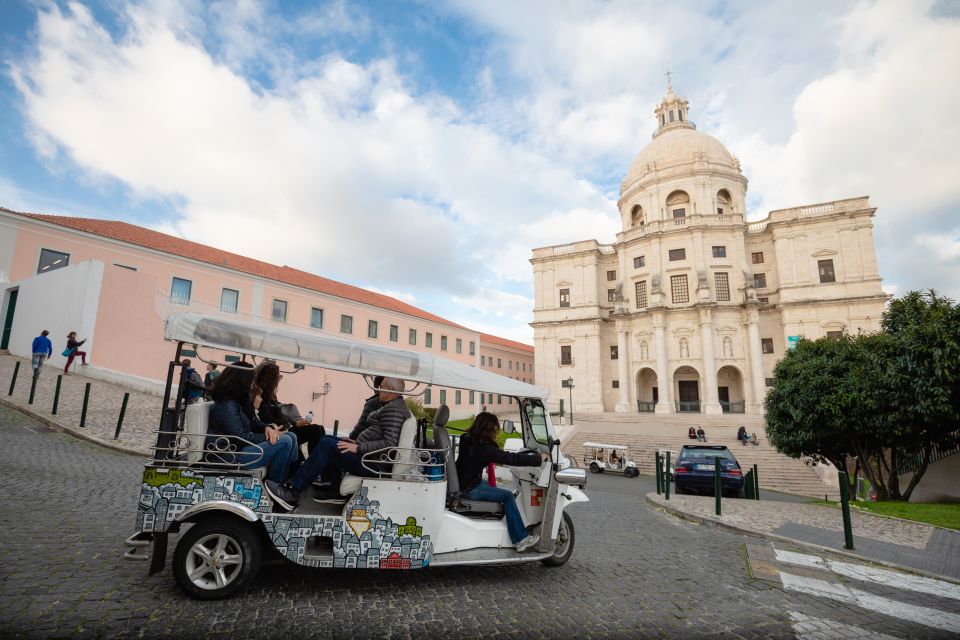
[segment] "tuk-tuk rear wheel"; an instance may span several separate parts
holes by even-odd
[[[187,595],[197,599],[210,600],[230,597],[247,586],[258,573],[262,552],[259,537],[251,525],[231,516],[214,516],[191,526],[178,543],[173,558],[173,571],[176,582]]]
[[[600,466],[597,462],[591,462],[590,467],[590,471],[593,473],[601,473],[603,469]]]
[[[556,547],[552,556],[544,559],[540,562],[548,566],[560,566],[566,563],[572,554],[575,540],[575,534],[572,519],[567,512],[563,512],[561,522],[558,530]]]

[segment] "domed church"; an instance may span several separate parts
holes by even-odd
[[[812,338],[878,330],[886,299],[877,266],[871,220],[875,213],[866,196],[771,211],[761,220],[747,222],[745,200],[748,182],[736,157],[717,139],[698,130],[689,117],[688,102],[669,89],[655,111],[657,127],[652,140],[636,157],[623,181],[618,206],[623,226],[612,245],[586,240],[533,251],[535,363],[537,384],[549,387],[553,401],[568,397],[567,385],[573,383],[575,410],[588,412],[723,413],[760,413],[776,361],[802,336]]]

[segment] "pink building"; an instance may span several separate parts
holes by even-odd
[[[534,347],[488,334],[480,334],[480,366],[485,370],[534,385]],[[511,413],[516,411],[516,406],[512,398],[487,393],[487,397],[481,399],[481,405],[487,406],[488,410],[497,413]]]
[[[174,348],[163,340],[164,321],[168,314],[185,311],[227,315],[259,323],[281,323],[417,351],[424,351],[477,366],[498,358],[504,368],[487,367],[495,372],[532,383],[533,347],[480,333],[393,298],[285,266],[274,265],[123,222],[16,212],[0,207],[0,288],[3,292],[0,318],[4,322],[0,348],[29,358],[32,340],[43,329],[49,329],[55,347],[51,365],[62,367],[66,360],[61,355],[68,331],[77,331],[92,362],[84,374],[150,391],[161,389]],[[286,375],[281,385],[281,401],[296,403],[302,412],[313,409],[317,421],[331,426],[336,419],[348,430],[359,415],[360,401],[370,392],[358,376],[314,369]],[[422,398],[426,406],[448,404],[454,417],[465,417],[477,412],[484,403],[479,393],[433,388]],[[486,402],[491,410],[511,411],[506,398],[500,403]],[[200,354],[222,360],[227,354]]]

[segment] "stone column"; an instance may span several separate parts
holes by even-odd
[[[703,354],[703,366],[706,402],[704,406],[704,414],[722,414],[722,408],[719,403],[713,339],[712,313],[710,309],[700,309],[700,326]]]
[[[615,408],[616,412],[634,412],[636,408],[631,405],[630,400],[631,381],[629,379],[629,368],[630,356],[629,349],[630,341],[629,337],[630,335],[625,326],[618,326],[618,366],[619,388],[619,397],[618,402]]]
[[[658,395],[658,401],[655,408],[655,413],[674,413],[672,398],[672,381],[668,375],[667,364],[665,326],[664,311],[654,312],[655,346]]]
[[[761,340],[759,332],[759,313],[755,306],[750,306],[747,310],[749,348],[751,375],[753,386],[754,404],[752,413],[762,413],[765,393],[765,382],[763,373],[761,351]]]

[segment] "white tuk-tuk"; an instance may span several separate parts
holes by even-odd
[[[177,344],[175,358],[169,364],[163,410],[154,453],[145,466],[137,511],[136,531],[127,541],[129,559],[149,560],[151,576],[165,566],[169,535],[179,534],[173,557],[173,572],[178,585],[191,597],[203,599],[227,598],[245,587],[256,575],[264,550],[272,547],[285,558],[302,566],[405,570],[447,565],[541,562],[556,567],[568,561],[574,547],[574,526],[565,508],[571,503],[587,501],[584,470],[561,467],[559,444],[545,406],[546,390],[443,358],[301,330],[252,324],[220,316],[185,313],[168,317],[164,336]],[[445,427],[448,411],[439,407],[431,432],[411,417],[403,424],[398,446],[363,455],[362,462],[376,477],[345,476],[339,487],[346,504],[322,504],[306,498],[291,512],[277,512],[264,486],[264,469],[241,469],[240,465],[222,462],[224,455],[250,443],[231,438],[206,438],[210,401],[185,405],[181,383],[185,374],[180,355],[186,346],[205,362],[203,348],[215,349],[254,359],[265,358],[293,364],[295,370],[310,366],[363,375],[369,386],[378,374],[407,380],[406,395],[419,395],[430,385],[513,396],[520,410],[520,425],[504,421],[504,430],[520,432],[525,449],[549,452],[550,460],[537,467],[511,467],[517,503],[529,530],[537,530],[541,540],[531,553],[514,550],[499,503],[465,500],[460,494],[451,439]]]
[[[600,473],[605,472],[621,473],[626,477],[635,477],[640,474],[637,466],[630,456],[629,447],[621,445],[587,442],[582,444],[585,451],[584,458],[584,463],[592,473]]]

